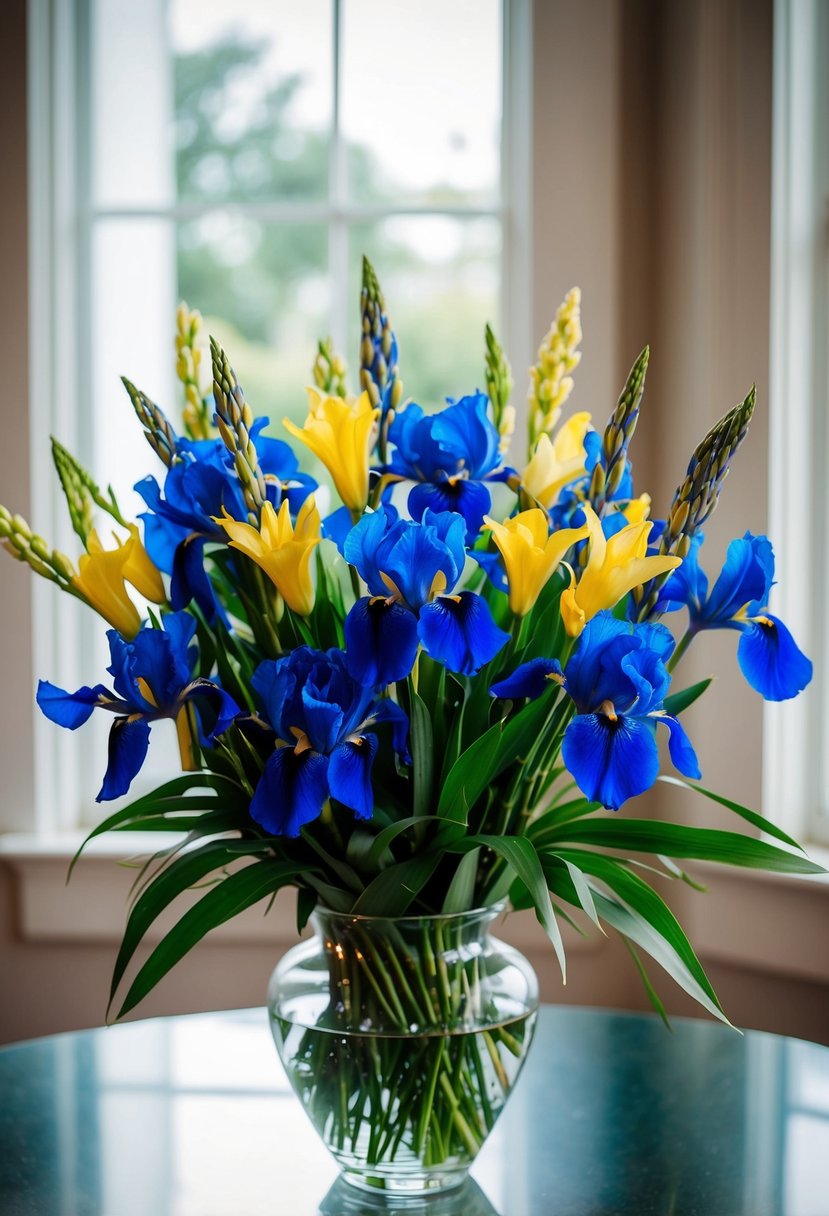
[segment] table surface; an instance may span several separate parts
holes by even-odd
[[[738,1034],[715,1023],[677,1019],[670,1033],[655,1017],[547,1006],[541,1012],[536,1041],[510,1102],[473,1168],[472,1179],[459,1193],[426,1203],[390,1206],[386,1211],[435,1216],[822,1216],[829,1216],[829,1048],[761,1033]],[[276,1056],[264,1009],[149,1020],[106,1029],[57,1036],[0,1050],[0,1213],[4,1216],[329,1216],[358,1216],[378,1210],[342,1182],[288,1086]]]

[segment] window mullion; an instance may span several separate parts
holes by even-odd
[[[329,154],[329,179],[328,188],[329,210],[329,271],[331,287],[331,333],[336,351],[343,359],[347,356],[348,279],[349,233],[345,210],[346,183],[345,176],[346,169],[341,125],[343,0],[332,0],[332,60],[333,82],[332,127]]]

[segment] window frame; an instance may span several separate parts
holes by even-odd
[[[85,461],[92,448],[91,419],[84,409],[84,364],[89,364],[91,303],[91,237],[94,223],[105,218],[187,218],[215,208],[210,205],[179,204],[169,208],[93,206],[90,196],[90,0],[28,0],[29,275],[31,476],[36,492],[35,525],[57,549],[73,552],[77,547],[55,479],[45,472],[44,436],[55,434]],[[501,193],[491,206],[362,206],[345,200],[339,104],[340,97],[343,0],[330,0],[333,20],[333,104],[328,197],[324,203],[222,204],[221,211],[276,221],[314,220],[327,224],[332,298],[331,332],[337,349],[346,349],[346,318],[353,302],[346,299],[349,227],[369,219],[430,215],[492,218],[500,222],[502,238],[500,275],[501,337],[517,369],[532,362],[532,179],[532,0],[502,0],[502,90]],[[88,657],[99,620],[40,580],[33,580],[33,663],[35,676],[44,673],[62,687],[76,687],[90,680]],[[71,732],[57,731],[34,710],[35,781],[33,830],[43,835],[76,829],[90,818],[81,793],[81,748]]]
[[[829,61],[829,12],[820,0],[775,0],[773,79],[769,485],[769,528],[775,544],[777,586],[771,604],[815,663],[813,683],[803,696],[779,706],[767,702],[764,712],[763,787],[766,814],[800,838],[829,845],[829,766],[824,725],[829,711],[829,650],[825,607],[829,593],[828,555],[829,501],[825,472],[829,451],[829,422],[826,405],[829,394],[829,124],[829,83],[819,64]]]

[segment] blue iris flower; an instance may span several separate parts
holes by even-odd
[[[233,698],[211,680],[194,677],[199,648],[192,643],[196,627],[196,620],[185,611],[163,616],[163,629],[143,628],[130,643],[125,641],[116,630],[107,631],[111,660],[108,670],[113,677],[113,692],[100,684],[93,687],[83,686],[72,694],[41,680],[37,692],[37,703],[46,717],[57,724],[73,730],[85,723],[97,707],[117,715],[110,730],[108,766],[97,801],[112,800],[126,793],[144,761],[148,748],[151,723],[164,718],[175,719],[188,702],[197,698],[210,722],[209,734],[203,742],[208,743],[227,728],[240,711]]]
[[[224,616],[203,566],[204,546],[211,541],[226,543],[226,534],[212,521],[225,510],[235,519],[246,520],[247,509],[232,457],[220,439],[193,441],[178,439],[175,458],[166,475],[163,491],[151,475],[134,486],[151,511],[143,514],[145,545],[150,556],[159,569],[171,574],[171,602],[175,609],[184,608],[194,599],[210,623]],[[260,417],[252,426],[251,434],[265,479],[267,496],[277,511],[286,496],[294,515],[317,484],[312,477],[300,472],[296,456],[286,442],[261,436],[261,431],[269,419]]]
[[[521,665],[510,677],[491,686],[493,695],[513,698],[536,697],[548,687],[550,679],[563,684],[578,711],[566,729],[562,745],[562,759],[586,797],[616,811],[626,800],[649,789],[657,778],[659,766],[655,727],[662,722],[668,729],[671,761],[684,776],[700,778],[697,758],[681,723],[663,708],[671,681],[665,664],[673,650],[675,641],[667,629],[657,624],[633,626],[605,611],[597,614],[586,626],[563,674],[557,660],[537,659]]]
[[[509,637],[494,621],[484,598],[466,590],[455,595],[454,589],[462,574],[466,558],[464,519],[454,511],[433,512],[427,508],[421,523],[396,519],[384,510],[365,515],[350,532],[343,547],[345,559],[356,568],[365,581],[371,594],[356,601],[345,622],[346,653],[350,670],[357,680],[369,686],[382,686],[404,678],[411,672],[419,644],[437,661],[455,672],[470,676],[497,654]]]
[[[766,608],[774,579],[774,556],[771,543],[766,536],[747,533],[744,537],[733,540],[728,547],[725,563],[710,593],[708,579],[699,562],[699,552],[703,539],[701,532],[695,536],[689,554],[664,586],[659,606],[664,611],[685,605],[689,612],[689,632],[693,635],[706,629],[723,628],[738,630],[741,635],[737,651],[738,663],[747,682],[768,701],[779,701],[792,698],[805,688],[812,676],[812,663],[799,649],[787,627]]]
[[[416,483],[408,494],[408,508],[413,518],[420,519],[427,508],[435,512],[454,511],[464,517],[468,533],[473,537],[480,531],[484,515],[491,509],[491,497],[486,480],[504,480],[512,471],[502,469],[499,433],[488,415],[488,397],[481,392],[451,402],[440,412],[427,416],[419,405],[411,403],[394,418],[389,431],[389,439],[395,446],[394,455],[384,472]]]
[[[587,500],[593,471],[597,463],[603,462],[602,436],[598,431],[587,431],[584,441],[586,474],[572,481],[561,490],[558,500],[549,510],[551,525],[555,530],[581,526],[585,520],[581,505]],[[622,478],[614,493],[608,498],[608,502],[623,504],[634,497],[634,487],[631,462],[626,458]],[[627,521],[620,510],[603,516],[602,524],[606,537],[624,527]]]
[[[372,764],[379,740],[368,728],[381,721],[390,721],[394,727],[393,747],[406,758],[407,717],[394,702],[377,698],[374,692],[355,681],[348,671],[343,650],[320,651],[302,645],[283,658],[261,662],[252,678],[252,685],[261,700],[264,714],[276,733],[277,745],[268,759],[250,805],[251,817],[273,835],[298,836],[303,825],[317,818],[329,796],[351,809],[358,818],[369,819],[373,813]]]

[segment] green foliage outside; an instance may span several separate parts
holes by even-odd
[[[273,430],[285,413],[301,422],[306,410],[305,389],[318,337],[329,331],[328,227],[318,222],[279,224],[232,211],[232,204],[281,201],[324,203],[328,187],[328,141],[325,134],[300,128],[292,119],[293,102],[303,79],[298,75],[286,76],[268,90],[246,124],[229,138],[222,121],[240,77],[260,69],[264,44],[231,40],[175,57],[177,185],[181,203],[211,203],[218,211],[179,223],[177,234],[178,293],[205,316],[208,327],[245,370],[245,392],[258,411],[270,414]],[[349,235],[349,302],[359,297],[360,259],[365,252],[380,272],[388,296],[397,302],[392,324],[404,337],[405,397],[413,396],[426,407],[440,404],[445,394],[461,395],[483,385],[483,329],[487,320],[497,324],[498,225],[493,219],[459,221],[460,247],[454,259],[424,261],[422,250],[436,221],[429,219],[398,220],[355,224]],[[348,180],[360,180],[361,201],[380,202],[390,196],[389,184],[367,148],[348,145]],[[349,385],[355,387],[358,339],[356,322],[343,355],[350,368]],[[443,186],[436,191],[436,201],[453,204],[464,201]],[[406,238],[419,228],[419,247]]]

